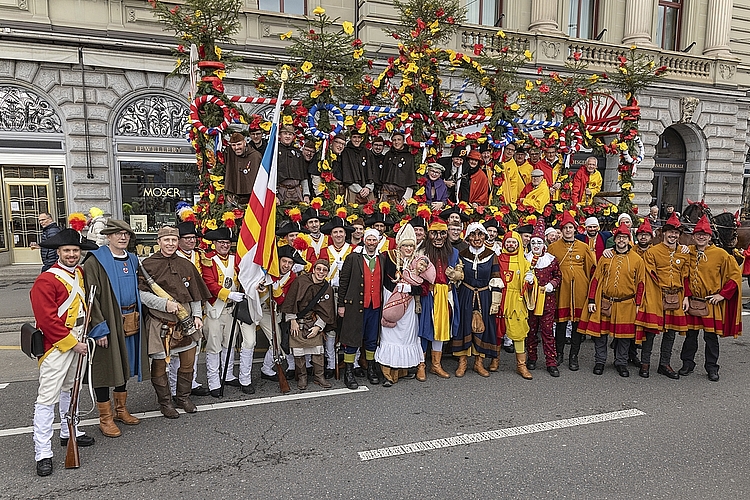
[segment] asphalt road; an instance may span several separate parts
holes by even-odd
[[[431,375],[426,383],[403,379],[393,387],[369,386],[368,390],[348,391],[340,381],[328,392],[311,385],[306,399],[298,399],[294,381],[290,397],[278,398],[278,384],[259,379],[259,365],[254,371],[257,394],[247,397],[231,386],[222,402],[237,402],[235,407],[211,408],[218,400],[208,397],[194,399],[201,411],[172,421],[156,415],[131,428],[120,424],[123,436],[113,439],[102,436],[95,424],[81,427],[98,440],[93,447],[81,448],[81,469],[64,470],[64,449],[55,441],[54,474],[43,479],[36,476],[30,431],[36,385],[23,371],[10,372],[3,356],[0,371],[8,385],[0,390],[1,498],[287,498],[316,496],[320,498],[639,498],[726,499],[745,498],[750,490],[749,417],[745,407],[750,392],[749,345],[744,337],[721,340],[721,381],[715,384],[706,380],[701,351],[696,372],[675,382],[653,372],[650,379],[641,379],[633,368],[629,379],[620,378],[609,362],[603,376],[593,376],[593,342],[582,345],[581,370],[574,373],[564,367],[556,380],[538,368],[530,382],[515,374],[513,355],[501,353],[501,370],[486,380],[469,370],[464,378],[443,380]],[[381,448],[503,429],[511,431],[484,435],[473,444],[439,441],[446,447],[363,461],[359,453]],[[152,412],[158,409],[151,384],[129,382],[130,412]],[[616,419],[574,417],[605,416],[623,410],[638,410]],[[677,340],[672,364],[678,369],[681,339]],[[81,397],[84,411],[91,407],[88,396]],[[457,363],[450,359],[443,364],[452,372]],[[522,427],[549,421],[551,426]]]

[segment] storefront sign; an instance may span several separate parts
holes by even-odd
[[[176,187],[145,187],[143,191],[143,196],[160,197],[180,197],[180,189]]]
[[[668,170],[672,171],[676,170],[683,171],[686,169],[686,161],[682,160],[660,159],[655,159],[654,170]]]
[[[195,154],[194,149],[190,146],[171,146],[149,145],[123,144],[117,144],[117,153],[134,153],[157,154]]]

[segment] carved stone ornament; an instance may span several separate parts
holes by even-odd
[[[692,122],[693,115],[701,99],[694,97],[683,97],[680,99],[681,111],[681,116],[680,123],[688,123]]]
[[[189,111],[187,103],[181,102],[166,96],[152,96],[140,97],[128,104],[120,113],[115,123],[115,135],[122,136],[182,138],[186,134],[188,126],[187,118]]]
[[[732,79],[734,77],[736,70],[736,66],[731,64],[721,63],[719,66],[719,71],[722,78],[726,80]]]
[[[555,59],[559,56],[561,48],[561,44],[557,42],[551,42],[546,40],[541,42],[542,49],[545,56],[551,59]]]
[[[27,132],[62,133],[61,120],[49,102],[34,93],[19,87],[11,86],[0,86],[0,131]]]

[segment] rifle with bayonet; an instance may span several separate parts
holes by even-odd
[[[78,422],[78,402],[81,384],[81,377],[85,359],[88,355],[88,351],[86,354],[79,354],[73,387],[71,391],[71,395],[69,408],[65,416],[69,434],[65,462],[65,469],[80,468],[80,458],[75,427]],[[87,343],[88,331],[96,288],[96,285],[91,285],[86,309],[84,318],[83,333],[80,342]]]

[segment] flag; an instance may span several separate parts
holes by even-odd
[[[250,314],[257,325],[263,316],[261,299],[257,288],[260,283],[269,284],[270,276],[279,277],[277,248],[275,239],[278,141],[278,131],[283,90],[282,83],[276,104],[268,143],[254,185],[245,213],[239,235],[237,246],[237,257],[239,261],[239,280],[244,289],[248,301]]]

